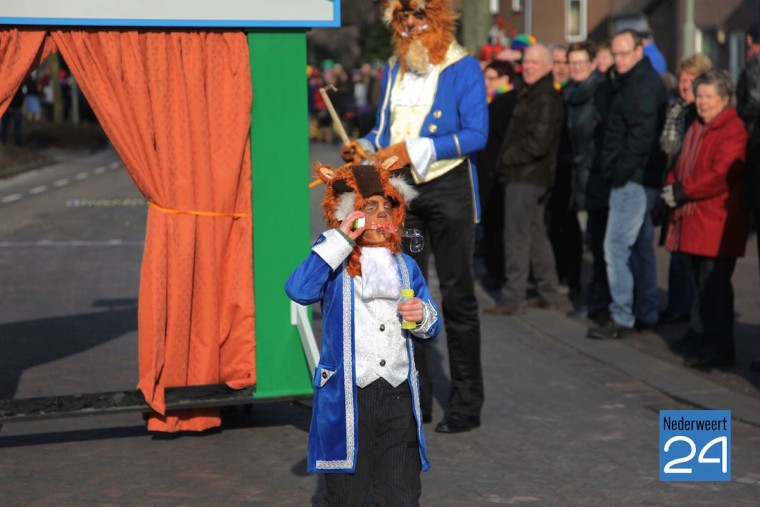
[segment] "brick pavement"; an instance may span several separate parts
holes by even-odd
[[[423,476],[422,506],[534,505],[538,506],[633,505],[682,506],[756,505],[760,494],[760,428],[736,419],[733,424],[733,481],[729,483],[661,483],[658,479],[658,410],[693,406],[665,394],[661,378],[686,387],[706,385],[716,392],[727,387],[744,396],[757,397],[745,376],[746,385],[725,377],[738,376],[732,372],[690,372],[679,365],[676,358],[660,357],[662,340],[658,335],[642,335],[625,341],[595,346],[581,341],[584,324],[555,312],[533,310],[518,318],[483,315],[483,348],[486,394],[482,428],[466,434],[442,435],[426,429],[433,469]],[[0,430],[0,506],[290,506],[321,505],[319,479],[304,472],[309,410],[301,405],[269,402],[254,404],[251,412],[234,411],[226,417],[223,429],[199,435],[148,435],[138,414],[7,424]],[[136,343],[133,331],[100,346],[49,362],[37,363],[18,378],[18,393],[33,392],[35,379],[50,377],[49,371],[69,374],[59,376],[58,388],[66,392],[85,381],[92,364],[105,369]],[[433,353],[437,401],[434,420],[442,416],[447,374],[445,336],[441,336]],[[754,314],[750,305],[739,310],[741,322],[751,328]],[[743,274],[736,290],[752,292],[749,270]]]
[[[688,407],[648,385],[538,329],[527,318],[540,322],[565,318],[553,312],[534,310],[525,319],[484,316],[483,321],[487,400],[481,429],[463,435],[445,435],[427,431],[433,469],[423,476],[423,506],[514,505],[755,505],[760,494],[760,430],[736,420],[733,429],[733,483],[659,483],[657,473],[657,410]],[[309,409],[286,403],[256,403],[250,415],[239,411],[225,419],[224,429],[206,434],[150,437],[135,414],[5,425],[0,434],[0,506],[175,506],[320,505],[318,478],[304,473]],[[435,348],[436,395],[445,396],[446,353],[442,339]],[[436,406],[436,417],[442,413],[440,404]]]

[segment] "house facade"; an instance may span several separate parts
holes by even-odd
[[[674,72],[683,52],[683,36],[684,14],[688,0],[494,0],[492,4],[492,11],[501,14],[515,31],[532,33],[540,41],[550,44],[563,44],[588,39],[599,41],[607,39],[620,28],[638,26],[647,22],[654,32],[656,43],[667,60],[669,70]],[[736,77],[744,62],[745,36],[747,28],[760,20],[760,0],[693,0],[695,19],[695,50],[709,56],[719,67],[727,69]]]

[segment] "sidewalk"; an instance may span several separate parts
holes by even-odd
[[[754,234],[749,238],[745,257],[738,260],[736,270],[732,279],[735,295],[736,324],[735,329],[736,365],[732,367],[707,369],[696,369],[683,366],[682,357],[668,349],[669,343],[681,337],[687,330],[689,324],[660,325],[657,332],[638,333],[626,339],[608,341],[590,340],[584,337],[592,322],[586,319],[569,318],[559,313],[530,311],[523,315],[515,317],[536,330],[582,353],[616,368],[676,399],[695,406],[712,409],[730,409],[735,418],[760,426],[760,372],[753,371],[749,366],[752,360],[760,357],[760,279],[758,275],[757,244]],[[663,248],[656,247],[658,280],[663,306],[667,300],[667,274],[669,255]],[[481,309],[493,304],[493,299],[478,286],[478,296]],[[588,273],[590,259],[586,255],[584,269]]]

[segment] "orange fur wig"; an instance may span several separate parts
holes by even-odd
[[[443,61],[450,45],[455,39],[454,35],[458,15],[451,9],[449,0],[385,0],[383,4],[383,21],[393,31],[392,40],[396,53],[400,58],[402,70],[406,70],[408,65],[406,57],[412,45],[419,42],[428,50],[430,64],[437,65]],[[402,12],[416,12],[420,11],[425,14],[427,29],[416,38],[404,37],[405,28],[401,22],[398,14]]]
[[[395,176],[386,170],[364,161],[361,165],[345,166],[333,170],[330,166],[317,165],[316,169],[317,175],[326,185],[322,203],[325,220],[330,228],[337,228],[351,211],[362,209],[371,196],[380,195],[390,200],[393,206],[391,219],[394,231],[386,234],[386,241],[371,245],[377,247],[387,247],[395,254],[401,252],[401,241],[408,203],[417,195],[417,191],[402,176]],[[364,245],[360,236],[348,263],[348,271],[351,276],[361,275],[360,254],[360,247]]]

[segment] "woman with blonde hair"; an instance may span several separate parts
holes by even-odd
[[[684,136],[697,116],[692,85],[698,76],[712,68],[712,62],[706,55],[696,54],[682,59],[678,68],[678,97],[669,107],[660,140],[661,147],[668,157],[668,170],[675,165],[682,147]],[[690,332],[698,332],[702,329],[697,317],[698,311],[691,312],[695,297],[695,291],[684,255],[675,251],[671,255],[668,278],[668,303],[666,309],[660,312],[658,320],[660,324],[667,324],[688,321],[692,317]],[[660,243],[663,244],[666,231],[663,229]],[[665,226],[667,222],[665,217],[662,221]]]

